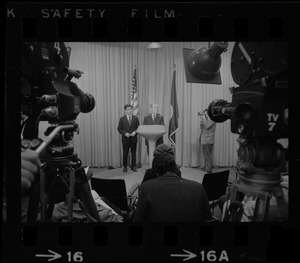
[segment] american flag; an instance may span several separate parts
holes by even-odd
[[[138,116],[139,116],[138,99],[137,93],[137,89],[136,72],[136,66],[134,69],[132,84],[131,100],[131,104],[133,107],[133,115]]]

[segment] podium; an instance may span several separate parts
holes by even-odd
[[[140,125],[137,130],[137,133],[142,136],[148,141],[149,147],[149,161],[150,169],[152,166],[153,156],[153,152],[154,152],[157,139],[163,135],[165,132],[166,134],[166,130],[164,125]]]

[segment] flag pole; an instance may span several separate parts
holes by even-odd
[[[176,91],[176,64],[173,64],[173,71],[171,89],[171,98],[170,102],[171,112],[169,123],[169,131],[168,138],[171,145],[174,149],[174,153],[176,153],[176,144],[175,133],[177,132],[178,128],[178,124],[179,114],[177,98]]]
[[[141,142],[140,135],[138,139],[137,154],[137,159],[138,157],[137,164],[137,168],[141,168],[142,167],[141,160]],[[138,111],[138,116],[137,116],[139,120],[140,124],[141,123],[140,116],[140,111]],[[137,65],[134,65],[134,70],[136,74],[137,72]],[[137,76],[135,73],[135,79],[136,77],[135,83],[137,89]]]

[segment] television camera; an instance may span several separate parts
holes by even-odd
[[[69,69],[69,58],[70,52],[62,42],[27,42],[22,45],[21,70],[21,115],[27,117],[23,122],[23,131],[22,148],[33,148],[39,155],[42,162],[42,167],[40,175],[32,188],[28,211],[28,222],[36,221],[40,204],[41,202],[41,221],[50,221],[53,211],[54,205],[67,197],[68,207],[68,221],[72,221],[72,215],[73,199],[78,202],[90,221],[100,221],[89,187],[84,169],[81,164],[81,160],[77,156],[71,143],[74,132],[78,132],[78,125],[75,121],[77,116],[80,112],[87,113],[92,111],[95,106],[95,99],[91,94],[85,93],[73,82],[72,78],[80,78],[83,72],[79,70]],[[42,141],[38,139],[40,121],[47,121],[50,125],[45,132],[46,139]]]
[[[282,220],[287,214],[287,205],[280,186],[281,178],[281,172],[285,166],[286,156],[283,146],[276,141],[281,138],[288,138],[288,47],[286,42],[236,42],[233,47],[231,58],[231,72],[234,82],[239,86],[229,88],[232,95],[232,103],[219,99],[212,101],[207,109],[209,117],[218,124],[231,119],[231,132],[239,135],[238,141],[239,145],[238,150],[237,172],[240,178],[232,187],[231,200],[232,204],[238,197],[238,192],[252,195],[257,197],[254,217],[256,221],[267,220],[270,197],[275,196],[278,207],[278,211]],[[209,59],[209,55],[215,53],[213,49],[220,50],[220,46],[226,46],[224,41],[214,45],[206,51],[205,63],[209,65],[214,64],[214,56]],[[187,65],[202,65],[203,55],[195,62],[195,56],[188,56],[186,60]],[[218,61],[217,69],[221,63]],[[198,74],[198,78],[202,76]]]
[[[284,152],[280,144],[276,143],[278,138],[288,138],[288,76],[287,43],[242,43],[240,42],[235,44],[232,54],[231,66],[231,70],[234,81],[240,86],[235,88],[231,88],[232,94],[232,103],[222,100],[216,100],[211,103],[208,108],[208,114],[212,120],[219,123],[231,118],[231,132],[240,135],[239,141],[240,145],[239,152],[238,167],[240,172],[246,175],[247,179],[259,180],[268,182],[278,180],[280,175],[279,171],[282,166],[282,160],[284,160]]]

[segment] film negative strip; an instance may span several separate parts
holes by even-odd
[[[175,3],[120,3],[116,2],[94,3],[8,3],[6,7],[6,39],[4,160],[2,236],[2,262],[25,261],[63,261],[67,262],[100,261],[243,261],[287,260],[297,258],[299,249],[299,199],[297,195],[299,166],[297,90],[298,86],[299,50],[297,38],[299,34],[299,4],[291,2],[259,3]],[[239,206],[232,212],[200,222],[182,216],[183,220],[163,220],[156,222],[134,220],[134,216],[120,212],[108,201],[98,205],[89,191],[90,185],[82,169],[81,163],[66,142],[73,141],[73,134],[79,129],[74,120],[80,112],[91,112],[94,108],[103,106],[103,112],[109,117],[104,104],[99,105],[97,100],[101,94],[84,94],[71,78],[79,79],[84,72],[68,68],[72,45],[77,44],[76,61],[93,60],[95,55],[88,56],[78,47],[80,43],[102,43],[108,46],[102,56],[110,56],[118,49],[109,47],[122,43],[124,48],[132,49],[153,43],[157,45],[165,44],[173,55],[168,56],[170,66],[176,59],[175,52],[180,52],[180,66],[175,70],[185,72],[186,82],[219,85],[222,81],[218,72],[210,69],[211,64],[205,68],[201,68],[204,59],[197,56],[203,52],[215,60],[230,48],[230,70],[236,87],[230,104],[225,100],[214,100],[208,109],[209,117],[219,124],[230,118],[231,133],[241,135],[238,165],[247,164],[246,172],[241,174],[241,180],[232,184],[230,201],[234,203],[238,191],[247,194],[251,192],[261,203],[254,211],[257,220],[241,220],[242,215],[237,211],[246,211]],[[33,135],[25,142],[40,155],[58,135],[62,136],[50,150],[66,154],[42,159],[38,180],[27,174],[19,176],[23,164],[19,159],[20,145],[26,148],[20,140],[20,112],[35,116],[34,122],[41,119],[49,123],[45,141],[36,141]],[[69,203],[65,207],[65,220],[51,220],[51,205],[57,203],[47,188],[47,177],[67,175],[61,184],[67,183],[68,192],[59,193],[60,185],[53,184],[55,196],[63,194]],[[274,163],[282,165],[283,159],[289,163],[284,172],[288,180],[283,192],[276,175],[269,169]],[[271,196],[275,196],[277,207],[276,214],[284,217],[279,220],[267,220],[265,212],[269,209]],[[126,73],[115,71],[114,61],[109,59],[106,66],[95,71],[104,70],[111,79]],[[283,155],[282,148],[275,146],[269,138],[278,139],[283,138],[288,139],[288,151]],[[263,179],[247,175],[256,165],[263,168]],[[110,205],[112,221],[104,220],[98,209],[105,210]],[[88,216],[74,216],[77,211],[72,205],[76,202]],[[24,195],[29,201],[24,209],[28,219],[23,223]],[[137,55],[126,57],[121,50],[119,56],[129,60],[137,59]],[[43,103],[52,103],[55,107],[41,109]],[[124,67],[135,63],[116,59],[115,63],[124,62]],[[210,44],[208,49],[196,49],[197,45],[203,48],[203,43]],[[220,89],[229,89],[224,79]],[[189,211],[174,205],[174,211]],[[24,194],[23,189],[27,185],[31,191]],[[125,99],[111,103],[126,104]],[[116,93],[125,93],[122,85]],[[173,205],[166,202],[166,211]],[[36,133],[34,124],[31,133]],[[137,207],[131,206],[131,213]],[[137,203],[142,199],[137,195]],[[117,131],[115,122],[113,131]],[[123,154],[120,147],[118,154]],[[148,70],[156,70],[149,66]]]

